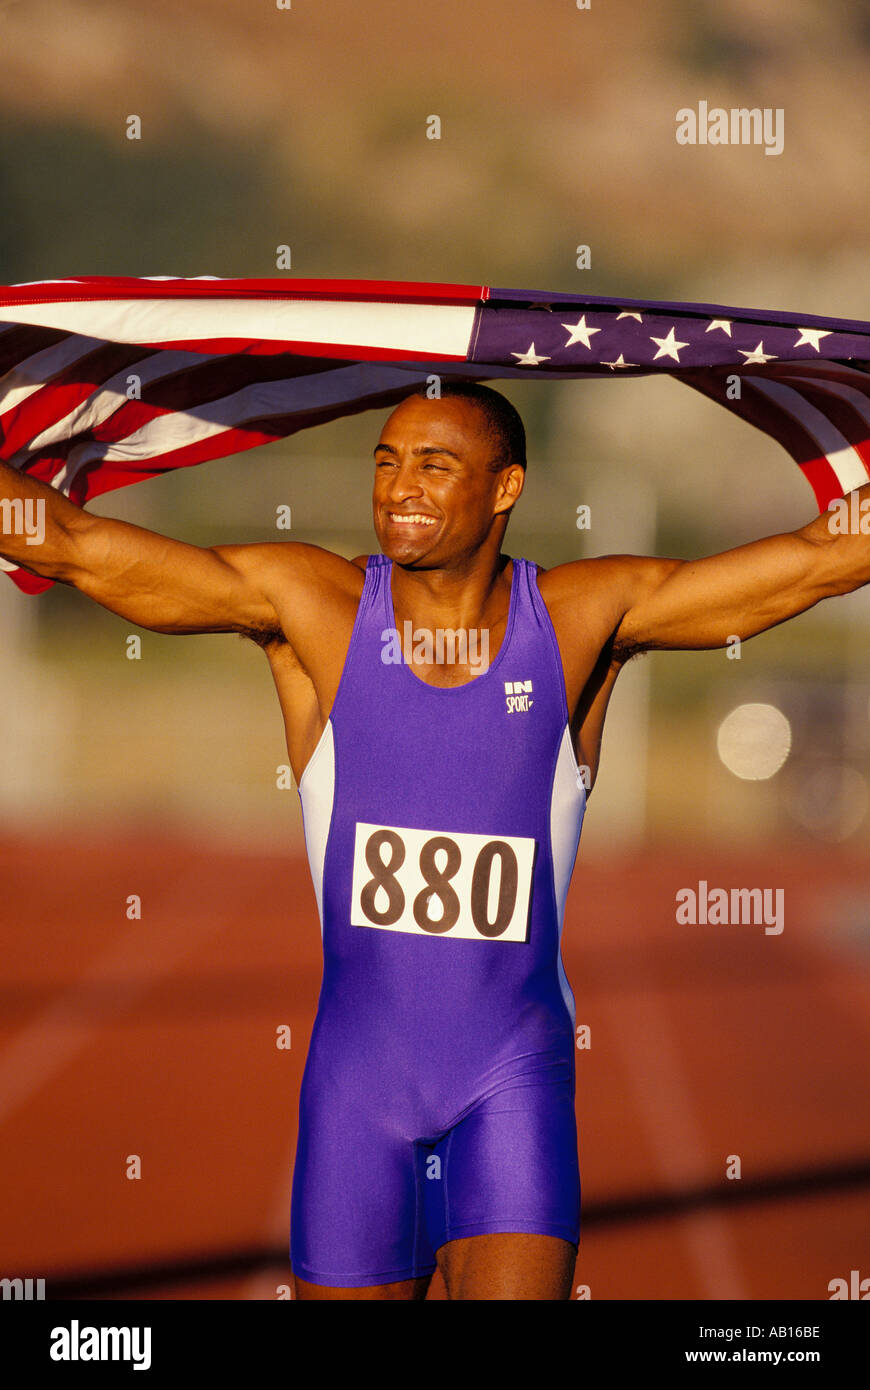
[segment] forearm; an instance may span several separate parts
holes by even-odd
[[[75,547],[77,530],[87,518],[85,513],[52,487],[19,471],[0,460],[0,555],[43,577],[69,582],[70,566]]]

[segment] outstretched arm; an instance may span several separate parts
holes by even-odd
[[[829,525],[832,513],[828,511],[796,531],[773,536],[697,561],[660,560],[638,557],[611,557],[601,563],[617,562],[623,612],[614,633],[614,655],[626,657],[645,650],[718,648],[734,635],[746,639],[779,624],[817,604],[821,599],[850,592],[870,581],[870,535],[837,533]],[[858,503],[866,501],[870,511],[870,483],[857,490]]]
[[[45,531],[39,544],[29,544],[25,536],[0,533],[0,555],[38,575],[71,585],[112,611],[142,627],[166,633],[281,631],[277,613],[264,588],[272,572],[270,560],[281,543],[204,548],[180,542],[132,524],[88,514],[49,486],[0,462],[0,498],[38,504]],[[3,510],[4,524],[13,513],[9,506]]]

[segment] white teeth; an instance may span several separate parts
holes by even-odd
[[[421,524],[430,525],[434,524],[435,519],[421,514],[408,515],[391,513],[390,515],[392,520],[401,524]]]

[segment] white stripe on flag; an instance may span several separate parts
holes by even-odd
[[[460,305],[341,301],[244,299],[189,299],[175,298],[35,303],[1,306],[0,319],[52,327],[118,342],[157,344],[168,341],[207,341],[217,338],[291,341],[392,349],[408,354],[466,357],[476,308]]]
[[[747,378],[753,387],[773,401],[792,417],[819,447],[820,453],[826,457],[845,493],[867,482],[868,472],[859,454],[825,415],[809,402],[797,391],[778,382],[752,376]]]
[[[823,376],[809,377],[790,377],[789,381],[800,381],[826,394],[838,397],[851,407],[865,424],[870,426],[870,400],[865,392]]]
[[[142,387],[192,367],[203,367],[203,355],[188,352],[163,350],[137,362],[132,362],[106,381],[76,407],[30,440],[27,446],[16,453],[14,466],[19,467],[26,465],[28,457],[42,452],[54,444],[95,428],[102,424],[131,399],[127,394],[127,383],[131,375],[137,376]]]
[[[86,357],[104,345],[98,340],[73,335],[29,356],[0,378],[0,416],[18,406],[35,393],[50,385],[52,379],[78,360]]]
[[[425,375],[380,364],[359,364],[351,367],[284,380],[252,383],[238,392],[192,407],[156,416],[137,430],[115,442],[85,441],[71,449],[64,465],[52,480],[52,486],[66,495],[81,468],[94,461],[141,461],[154,458],[217,435],[251,421],[360,400],[405,385],[409,392],[426,380]],[[18,466],[30,449],[19,451],[12,460],[13,466]]]

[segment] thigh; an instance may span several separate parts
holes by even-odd
[[[569,1076],[555,1079],[530,1078],[488,1096],[449,1131],[437,1145],[428,1170],[435,1178],[423,1184],[429,1239],[436,1252],[448,1243],[476,1236],[503,1234],[549,1237],[575,1248],[579,1240],[580,1210],[580,1184],[573,1079]]]
[[[417,1301],[424,1300],[431,1280],[431,1274],[422,1278],[412,1279],[387,1284],[353,1288],[344,1288],[312,1284],[294,1275],[295,1297],[299,1300],[314,1300],[318,1301],[341,1300],[396,1300]]]
[[[576,1246],[568,1241],[551,1236],[523,1233],[494,1233],[451,1240],[438,1251],[438,1261],[450,1300],[542,1300],[565,1301],[571,1299],[577,1251]]]
[[[291,1199],[291,1264],[300,1298],[415,1297],[408,1290],[428,1281],[435,1268],[434,1252],[427,1238],[419,1188],[417,1145],[402,1132],[401,1118],[389,1113],[389,1098],[382,1095],[350,1097],[333,1083],[309,1088],[302,1106]]]

